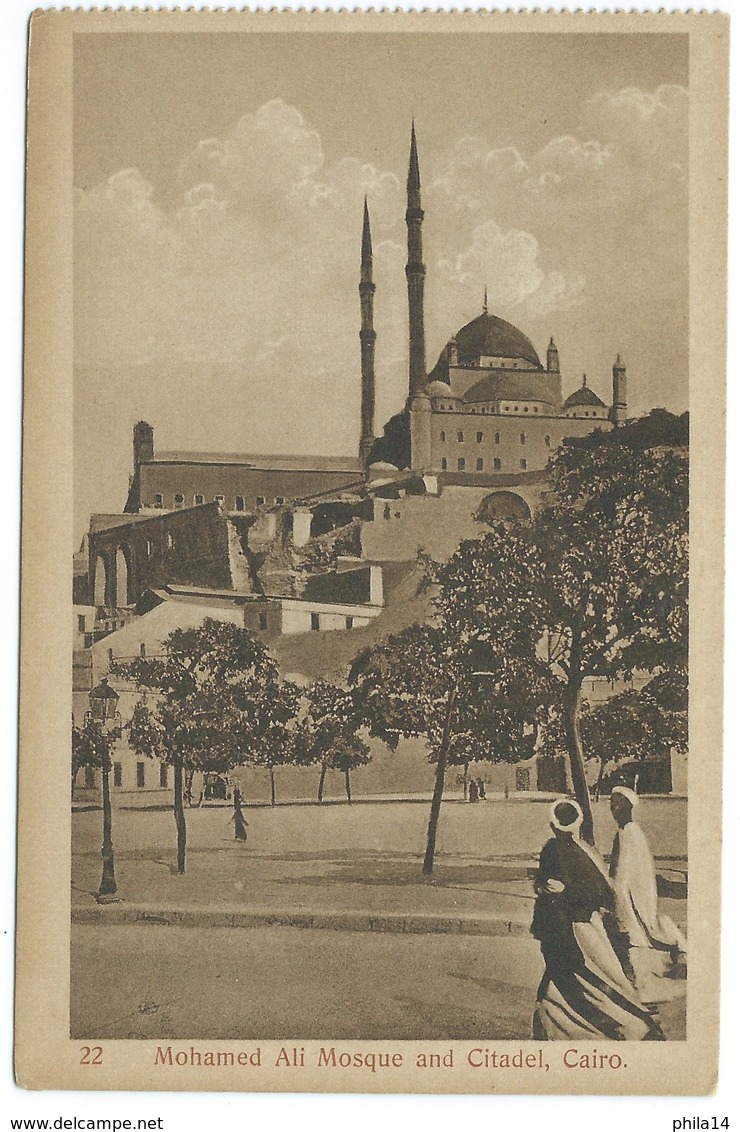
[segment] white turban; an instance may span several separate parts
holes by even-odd
[[[550,808],[550,823],[552,828],[559,831],[576,834],[582,824],[583,818],[583,813],[581,808],[577,801],[563,798],[552,804]],[[563,806],[567,806],[572,808],[575,812],[576,816],[568,822],[564,822],[559,819],[556,811]]]
[[[613,788],[611,792],[612,796],[615,794],[619,794],[625,797],[629,802],[633,808],[637,806],[639,801],[638,795],[631,789],[625,786],[618,785]]]

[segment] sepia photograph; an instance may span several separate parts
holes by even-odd
[[[64,12],[35,15],[31,28],[23,571],[25,601],[47,592],[55,623],[47,648],[24,610],[20,799],[41,835],[20,852],[19,985],[35,980],[22,951],[41,924],[22,870],[51,857],[56,985],[53,1043],[71,1054],[43,1067],[27,1042],[34,995],[17,999],[19,1083],[34,1086],[469,1092],[655,1093],[711,1090],[717,1064],[720,768],[727,22],[721,17],[444,17],[327,16]],[[53,774],[37,799],[41,745],[53,746]],[[696,211],[711,198],[716,208],[697,238]],[[42,525],[51,505],[60,537],[52,545]],[[53,197],[58,224],[42,220]]]

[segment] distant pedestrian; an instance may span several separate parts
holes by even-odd
[[[477,803],[479,800],[479,793],[478,786],[475,780],[471,780],[469,784],[468,799],[470,803]]]
[[[247,838],[247,824],[242,811],[242,797],[239,788],[235,787],[233,795],[233,802],[234,812],[232,818],[235,832],[234,835],[236,840],[246,842]]]
[[[486,797],[486,789],[485,784],[482,778],[477,780],[479,798],[484,801]]]

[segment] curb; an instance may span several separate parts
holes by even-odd
[[[224,927],[243,928],[272,926],[405,934],[460,934],[482,936],[529,937],[529,921],[513,920],[497,916],[473,917],[416,914],[370,913],[357,911],[315,912],[278,911],[266,908],[245,910],[237,907],[228,907],[194,909],[128,904],[121,902],[102,906],[74,905],[71,917],[73,924],[117,926],[125,925],[195,927]]]

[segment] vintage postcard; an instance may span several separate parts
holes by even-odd
[[[699,1095],[715,1088],[718,1060],[728,19],[719,14],[370,14],[46,11],[31,18],[28,138],[16,1075],[32,1089]]]

